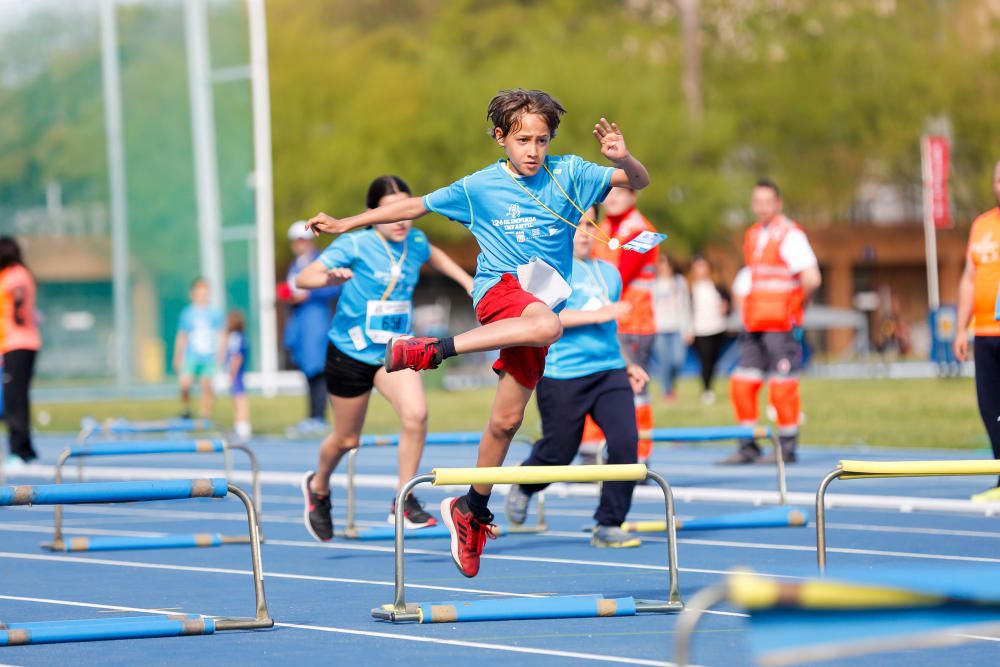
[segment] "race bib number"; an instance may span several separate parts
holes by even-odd
[[[623,249],[630,250],[643,254],[653,249],[666,239],[668,235],[660,233],[647,231],[643,231],[638,235],[622,247]]]
[[[375,343],[387,343],[392,337],[409,333],[412,305],[410,301],[367,301],[366,328],[367,337]]]

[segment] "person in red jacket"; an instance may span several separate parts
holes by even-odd
[[[730,379],[731,400],[738,422],[743,425],[756,425],[758,420],[758,393],[766,379],[769,385],[769,398],[777,413],[777,431],[784,462],[795,462],[800,418],[799,373],[803,350],[799,337],[805,304],[822,282],[816,257],[802,228],[783,214],[780,192],[775,183],[761,179],[753,189],[751,204],[756,222],[747,230],[744,241],[744,266],[734,282],[733,292],[741,306],[744,330],[739,339],[740,360]],[[720,462],[726,464],[739,464],[776,461],[777,452],[763,458],[754,440],[741,441],[738,451]]]
[[[656,337],[656,326],[653,305],[653,290],[657,277],[658,248],[644,254],[617,247],[613,250],[607,244],[595,244],[593,258],[604,260],[618,267],[623,287],[621,302],[629,305],[631,309],[618,320],[619,338],[630,359],[648,373],[653,345]],[[617,240],[623,246],[644,231],[656,232],[655,228],[636,208],[637,193],[626,187],[616,187],[611,189],[604,203],[605,217],[601,224],[602,230],[610,237]],[[653,416],[648,387],[635,395],[635,411],[640,438],[638,445],[638,461],[643,463],[647,462],[652,452],[652,441],[649,436],[653,428]],[[585,431],[584,442],[604,438],[592,423]]]

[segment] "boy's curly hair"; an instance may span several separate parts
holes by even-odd
[[[529,113],[541,115],[545,120],[549,128],[551,136],[555,136],[561,117],[566,111],[558,101],[543,91],[535,90],[517,89],[500,91],[490,102],[487,112],[487,120],[492,123],[491,136],[495,136],[495,129],[500,128],[502,137],[516,131],[520,128],[520,120],[523,114]]]

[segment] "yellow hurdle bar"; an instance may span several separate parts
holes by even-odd
[[[609,464],[604,465],[570,466],[519,466],[472,468],[437,468],[432,471],[434,478],[432,484],[436,486],[482,484],[529,484],[567,482],[634,481],[646,479],[647,469],[644,464]]]
[[[750,572],[736,572],[729,575],[726,582],[730,603],[748,609],[768,609],[776,607],[791,607],[816,610],[886,608],[911,608],[917,606],[937,606],[947,601],[944,597],[918,593],[888,586],[842,582],[834,580],[808,580],[800,582],[784,581]]]
[[[1000,460],[934,460],[912,461],[874,461],[842,460],[838,467],[842,471],[841,479],[853,479],[869,477],[897,477],[987,475],[1000,475]]]

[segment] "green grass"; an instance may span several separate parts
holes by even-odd
[[[974,382],[966,379],[886,380],[848,380],[804,379],[802,385],[802,405],[807,418],[802,430],[802,441],[830,445],[869,445],[927,447],[989,447],[976,407]],[[178,415],[178,403],[172,400],[116,400],[112,401],[35,404],[34,411],[39,431],[77,431],[82,416],[98,417],[120,416],[136,419],[156,419]],[[657,389],[653,388],[656,427],[732,424],[733,416],[727,398],[726,382],[718,382],[719,401],[713,406],[701,406],[698,387],[692,380],[680,384],[678,401],[668,405],[660,399]],[[492,389],[452,393],[428,390],[430,429],[434,431],[456,431],[479,430],[485,425],[492,399]],[[280,434],[304,415],[305,397],[252,398],[252,418],[256,432]],[[375,396],[371,403],[365,431],[371,433],[395,432],[399,425],[388,403]],[[214,416],[219,424],[231,424],[231,405],[228,399],[218,399]],[[539,432],[539,418],[532,402],[521,432],[533,436]],[[38,421],[43,412],[50,419],[44,428]]]

